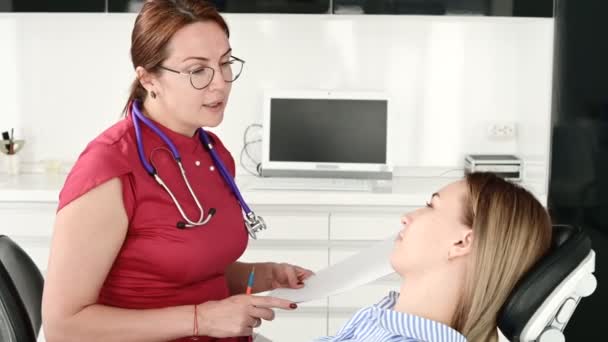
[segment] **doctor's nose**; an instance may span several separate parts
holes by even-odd
[[[220,91],[224,90],[229,87],[230,87],[231,83],[227,82],[224,80],[224,76],[219,72],[214,72],[213,78],[212,79],[208,86],[209,91],[210,90],[220,90]]]

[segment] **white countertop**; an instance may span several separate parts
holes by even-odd
[[[428,200],[431,194],[446,184],[459,179],[446,177],[396,177],[391,181],[385,181],[377,186],[371,191],[362,192],[348,191],[309,191],[287,190],[250,190],[247,185],[251,183],[255,177],[237,175],[237,182],[246,201],[252,205],[295,205],[318,206],[397,206],[422,205]],[[57,203],[59,192],[67,175],[25,174],[14,176],[0,174],[0,202],[46,202]],[[522,184],[535,194],[542,203],[546,204],[546,194],[539,184]]]

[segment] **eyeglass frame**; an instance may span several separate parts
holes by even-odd
[[[204,66],[195,70],[188,72],[180,71],[169,68],[162,65],[158,65],[158,68],[167,71],[182,75],[186,75],[189,76],[189,80],[192,87],[197,90],[202,90],[208,87],[212,83],[215,76],[215,72],[216,72],[215,68],[208,66]],[[198,88],[193,84],[192,77],[193,74],[205,69],[211,69],[212,73],[211,77],[208,83],[203,88]],[[245,61],[235,56],[231,56],[230,58],[242,63],[241,69],[238,75],[231,81],[223,80],[227,83],[233,83],[239,78],[242,73],[244,67]]]

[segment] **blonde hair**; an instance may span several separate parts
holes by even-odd
[[[490,173],[473,173],[466,176],[469,193],[465,201],[464,221],[474,232],[471,260],[468,265],[464,289],[453,318],[452,326],[466,336],[469,342],[494,342],[498,340],[497,331],[497,316],[503,304],[517,282],[526,272],[548,249],[550,245],[552,232],[551,221],[547,211],[531,193],[521,187],[500,178]]]

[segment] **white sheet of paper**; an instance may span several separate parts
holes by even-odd
[[[363,250],[356,254],[338,263],[319,271],[314,275],[305,281],[305,286],[300,289],[278,289],[268,292],[267,295],[292,301],[298,303],[320,299],[359,287],[395,272],[390,265],[390,256],[393,249],[396,234],[392,236]]]

